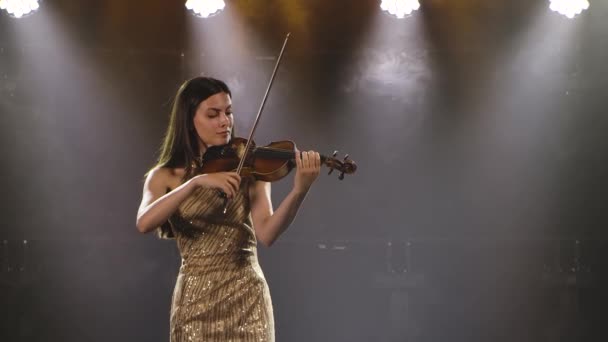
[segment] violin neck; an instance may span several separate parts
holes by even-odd
[[[282,159],[288,161],[295,161],[295,152],[290,150],[277,149],[273,148],[261,147],[257,147],[255,150],[255,155],[262,157]],[[321,163],[324,165],[329,158],[324,155],[320,155]]]

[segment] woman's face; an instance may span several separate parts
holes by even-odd
[[[200,103],[193,118],[193,123],[199,138],[199,148],[201,152],[205,151],[207,147],[227,144],[230,140],[234,121],[232,113],[231,98],[227,93],[222,92],[213,95]]]

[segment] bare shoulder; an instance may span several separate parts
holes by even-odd
[[[146,182],[152,187],[157,188],[161,188],[171,190],[181,185],[182,179],[184,173],[183,169],[178,169],[163,167],[156,167],[150,171],[147,177]]]

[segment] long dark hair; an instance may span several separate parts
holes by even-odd
[[[174,99],[168,127],[162,143],[158,160],[153,169],[162,167],[173,168],[184,168],[185,172],[182,181],[185,181],[194,176],[195,169],[192,165],[200,154],[198,142],[198,135],[194,127],[193,119],[197,109],[201,102],[214,95],[223,92],[231,96],[231,92],[227,85],[222,81],[209,77],[196,77],[185,82],[181,85]],[[167,222],[160,227],[159,236],[163,238],[173,238],[174,236],[170,226]],[[231,133],[234,138],[234,128]]]

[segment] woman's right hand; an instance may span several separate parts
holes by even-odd
[[[230,200],[235,197],[239,190],[241,179],[240,175],[235,172],[214,172],[216,173],[203,174],[195,176],[192,180],[199,186],[218,189],[225,193]]]

